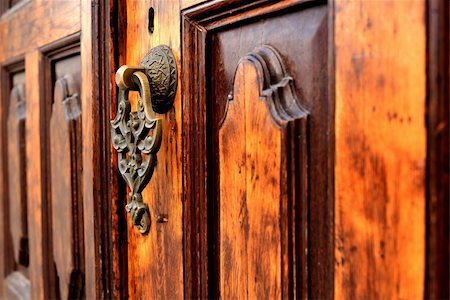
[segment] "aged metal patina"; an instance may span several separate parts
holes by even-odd
[[[162,133],[162,120],[156,116],[155,111],[159,113],[167,112],[172,106],[176,91],[177,81],[177,72],[175,60],[170,49],[166,46],[159,46],[154,48],[143,59],[140,67],[130,67],[125,65],[119,68],[116,74],[116,83],[119,88],[118,105],[116,118],[111,121],[112,129],[112,143],[118,154],[118,167],[120,172],[130,188],[129,199],[126,209],[130,214],[132,222],[142,234],[148,233],[151,223],[149,210],[142,197],[142,192],[150,180],[157,162],[157,153],[161,145]],[[140,95],[136,111],[131,111],[131,106],[128,96],[130,91],[138,91]]]

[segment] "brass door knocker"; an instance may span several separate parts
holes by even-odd
[[[116,74],[116,83],[119,88],[117,114],[115,119],[111,121],[112,129],[112,143],[118,154],[118,167],[121,174],[130,189],[129,197],[126,209],[130,214],[132,222],[142,234],[148,233],[151,223],[149,210],[142,197],[142,192],[150,180],[157,162],[157,153],[160,147],[162,138],[162,120],[156,116],[155,112],[164,113],[172,108],[177,86],[177,69],[175,60],[169,47],[161,45],[154,48],[143,58],[139,67],[132,67],[125,65],[119,68]],[[128,96],[130,91],[138,91],[140,95],[136,111],[132,111]]]

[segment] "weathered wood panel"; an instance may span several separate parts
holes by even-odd
[[[288,115],[292,118],[301,116],[284,112],[283,108],[294,109],[299,102],[311,114],[311,119],[291,122],[283,128],[280,170],[281,193],[279,211],[280,226],[282,295],[286,297],[307,297],[328,298],[332,289],[321,289],[324,285],[331,286],[333,282],[332,188],[333,134],[333,98],[328,96],[328,49],[327,45],[328,27],[328,7],[320,2],[306,4],[301,1],[256,1],[241,7],[239,1],[219,1],[202,4],[184,12],[183,33],[183,131],[183,152],[185,212],[186,279],[191,297],[221,297],[222,275],[230,269],[220,270],[227,263],[222,254],[226,251],[233,251],[233,244],[225,246],[220,240],[222,225],[227,233],[232,229],[222,219],[223,205],[221,180],[234,180],[222,178],[221,172],[227,167],[221,165],[219,154],[219,125],[225,114],[227,103],[233,96],[233,77],[240,60],[255,49],[264,45],[269,45],[278,50],[280,56],[285,63],[288,74],[284,80],[272,75],[261,76],[260,83],[263,87],[261,97],[265,97],[292,78],[295,91],[299,101],[267,103],[269,109],[280,113],[275,119]],[[260,67],[265,70],[271,67]]]
[[[425,154],[426,146],[425,107],[426,68],[425,1],[339,1],[335,2],[336,122],[335,211],[336,256],[335,275],[335,299],[418,299],[424,296],[425,244]]]
[[[25,73],[21,73],[13,75],[13,87],[10,94],[9,113],[7,121],[7,145],[8,151],[7,155],[8,167],[8,183],[9,195],[8,199],[9,211],[9,228],[12,240],[12,250],[14,254],[13,258],[16,265],[28,266],[28,231],[27,216],[26,173],[25,140],[25,114],[26,107],[25,84]]]
[[[61,5],[61,1],[55,0],[47,1],[29,1],[12,13],[2,17],[0,20],[0,40],[5,42],[0,43],[0,62],[13,58],[55,41],[80,30],[80,4],[82,1],[76,0],[64,1],[64,5]]]
[[[80,55],[63,59],[54,63],[54,81],[53,103],[50,121],[50,143],[49,147],[51,162],[51,202],[53,255],[59,282],[55,288],[59,287],[57,294],[63,299],[83,298],[84,294],[84,248],[82,191],[81,187],[82,165],[82,154],[81,109],[80,96],[81,88],[80,65]]]
[[[277,299],[281,297],[281,247],[280,204],[285,199],[281,199],[281,163],[282,159],[281,130],[276,126],[269,113],[265,101],[260,99],[259,84],[262,78],[258,78],[257,70],[249,61],[239,65],[234,81],[234,101],[229,103],[226,117],[219,134],[220,164],[220,268],[221,294],[223,298]]]
[[[26,166],[26,145],[25,134],[26,112],[25,75],[23,61],[19,61],[2,68],[2,86],[5,90],[5,94],[2,94],[3,104],[6,114],[2,125],[6,127],[4,153],[2,159],[5,163],[3,182],[6,188],[2,203],[4,213],[2,220],[4,240],[2,244],[1,258],[4,262],[4,266],[1,272],[4,281],[0,288],[4,290],[4,297],[11,299],[21,299],[30,295],[30,281],[28,277],[29,256],[28,231],[27,191]]]

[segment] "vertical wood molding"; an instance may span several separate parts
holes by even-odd
[[[427,177],[426,238],[426,251],[425,290],[424,299],[448,299],[450,291],[448,282],[449,278],[449,166],[449,81],[450,74],[449,55],[449,0],[427,0],[428,27],[427,34],[427,108]]]
[[[83,143],[82,151],[83,171],[82,185],[83,189],[83,201],[85,244],[86,299],[113,297],[114,290],[112,280],[112,259],[111,198],[111,191],[112,187],[110,181],[111,176],[110,143],[110,81],[110,29],[110,0],[102,2],[81,1],[81,68],[82,86],[81,91],[83,123],[82,121]]]
[[[82,114],[84,118],[82,129],[85,139],[83,145],[83,154],[82,158],[83,164],[83,194],[84,204],[83,208],[84,212],[84,232],[87,233],[85,237],[86,281],[86,299],[104,298],[97,286],[100,286],[101,275],[99,261],[96,259],[99,240],[96,228],[98,224],[97,206],[98,200],[96,193],[95,187],[99,186],[98,182],[99,178],[95,163],[95,154],[94,150],[97,146],[95,135],[95,125],[98,114],[95,103],[97,99],[95,90],[98,86],[95,77],[98,73],[96,71],[94,60],[95,55],[94,50],[93,35],[96,31],[95,24],[96,26],[95,11],[98,6],[94,5],[89,1],[81,1],[81,29],[82,33],[81,40],[81,69],[83,79],[81,97],[85,101],[82,101]]]
[[[5,182],[6,174],[4,166],[5,157],[4,156],[5,154],[4,149],[0,153],[0,217],[2,221],[0,223],[0,253],[1,251],[0,260],[0,274],[1,278],[6,278],[5,261],[6,251],[7,247],[5,243],[6,239],[5,228],[6,230],[5,222],[6,214],[5,210],[6,192],[6,186]],[[0,84],[0,144],[1,148],[5,149],[5,116],[6,110],[5,112],[6,89],[5,84]],[[0,80],[4,83],[6,78],[4,70],[0,68]],[[5,297],[4,290],[4,286],[2,283],[0,286],[0,297],[3,298]]]
[[[28,277],[29,257],[27,196],[27,187],[26,139],[25,134],[26,114],[25,67],[23,57],[13,61],[2,68],[2,85],[5,89],[4,99],[5,99],[4,107],[8,112],[4,119],[6,125],[5,132],[5,151],[2,158],[5,163],[4,173],[5,195],[3,206],[5,213],[2,223],[4,224],[5,248],[1,258],[5,259],[4,278],[4,298],[19,298],[30,297],[30,281]]]
[[[42,103],[43,99],[43,85],[39,83],[43,74],[42,65],[42,54],[37,50],[27,54],[25,61],[26,77],[26,82],[33,82],[37,84],[26,84],[27,104],[27,109],[26,136],[27,144],[26,153],[28,165],[27,178],[27,193],[34,196],[28,198],[28,213],[30,225],[29,230],[30,263],[31,299],[44,299],[44,273],[43,250],[44,244],[43,235],[42,202],[44,198],[43,191],[44,182],[42,176],[42,163],[44,159],[42,135],[43,127],[42,117],[44,115]]]

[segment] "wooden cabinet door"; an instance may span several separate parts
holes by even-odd
[[[103,127],[92,125],[102,122],[98,114],[99,88],[94,73],[99,71],[92,48],[98,45],[98,39],[92,32],[95,28],[93,24],[98,17],[96,8],[88,1],[45,1],[23,0],[19,1],[2,1],[0,7],[0,56],[1,74],[0,137],[2,150],[0,160],[1,172],[0,193],[1,218],[0,227],[0,271],[1,277],[0,298],[15,299],[95,298],[104,295],[100,281],[102,269],[98,261],[107,259],[102,248],[99,236],[103,222],[96,220],[98,199],[106,199],[104,191],[94,192],[98,187],[97,181],[100,161],[94,149],[100,149],[105,142],[100,142],[96,131]]]

